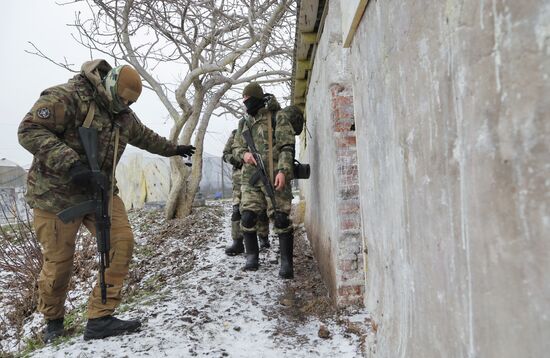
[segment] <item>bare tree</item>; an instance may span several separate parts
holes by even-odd
[[[166,108],[174,122],[169,138],[174,142],[185,144],[192,142],[197,148],[191,169],[185,166],[181,158],[171,157],[172,187],[166,207],[166,218],[188,216],[201,179],[203,146],[206,132],[211,116],[227,112],[237,116],[243,115],[236,99],[241,96],[234,90],[241,84],[251,81],[267,82],[288,81],[290,77],[290,59],[293,48],[295,0],[125,0],[85,0],[90,10],[90,16],[76,15],[74,26],[77,30],[76,40],[91,51],[97,51],[117,61],[125,61],[133,65],[139,72],[149,88],[153,90]],[[174,84],[162,83],[155,75],[155,69],[172,64],[181,76]],[[66,61],[55,64],[67,68],[72,67]],[[36,54],[48,58],[37,49]],[[76,0],[64,4],[80,2]]]

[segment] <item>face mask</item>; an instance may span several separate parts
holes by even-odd
[[[245,107],[246,105],[247,113],[250,115],[255,116],[259,110],[265,106],[265,102],[264,98],[260,99],[253,97],[249,97],[248,99],[244,101]]]
[[[129,107],[123,103],[117,93],[117,80],[119,76],[122,66],[118,66],[120,67],[113,68],[107,75],[104,80],[104,84],[105,88],[110,96],[110,100],[109,109],[112,113],[117,114],[124,112],[129,110]]]
[[[112,113],[117,114],[123,113],[124,112],[129,111],[129,106],[126,105],[122,102],[120,100],[118,96],[116,96],[111,103],[110,109]]]

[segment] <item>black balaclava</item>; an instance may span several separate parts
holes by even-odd
[[[264,98],[249,97],[248,99],[244,101],[244,103],[247,109],[247,113],[250,115],[255,116],[258,112],[260,109],[264,107],[266,102]]]

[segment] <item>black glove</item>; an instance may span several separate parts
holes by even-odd
[[[79,186],[88,186],[92,178],[92,171],[85,165],[82,162],[78,161],[72,165],[69,171],[70,180],[75,184]]]
[[[237,158],[231,157],[229,160],[230,164],[232,164],[234,168],[239,169],[241,169],[243,165],[243,162],[236,159]]]
[[[91,186],[94,182],[99,184],[103,186],[109,186],[109,179],[104,173],[100,171],[95,173],[84,164],[79,161],[74,163],[69,170],[69,176],[71,181],[78,186],[87,187]]]
[[[192,156],[195,152],[195,147],[191,145],[178,145],[176,149],[176,154],[184,157],[188,157]]]

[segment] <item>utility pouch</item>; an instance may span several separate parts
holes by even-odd
[[[303,164],[298,161],[295,158],[293,166],[294,179],[308,179],[310,176],[310,165],[308,164]]]

